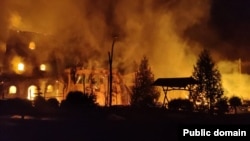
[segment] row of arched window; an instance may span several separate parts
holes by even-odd
[[[31,85],[28,87],[27,94],[27,99],[31,100],[35,99],[33,98],[38,95],[39,91],[38,87],[35,85]],[[8,92],[9,95],[13,95],[17,94],[18,89],[17,86],[13,85],[11,85],[10,87],[9,85]],[[55,90],[54,89],[52,85],[47,85],[46,89],[46,93],[51,93]]]

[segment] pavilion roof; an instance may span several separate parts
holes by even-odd
[[[158,78],[153,84],[153,86],[160,86],[175,87],[187,87],[188,85],[192,85],[197,84],[197,81],[192,77],[181,77],[177,78]]]

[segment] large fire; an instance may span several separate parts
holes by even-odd
[[[151,67],[156,78],[163,77],[174,77],[191,76],[198,53],[204,48],[209,48],[222,73],[222,79],[225,92],[227,96],[238,95],[245,99],[249,99],[248,81],[249,77],[248,73],[239,73],[235,71],[228,72],[234,59],[227,59],[223,56],[231,56],[226,52],[218,52],[229,46],[226,42],[222,42],[210,24],[211,0],[205,0],[200,1],[194,0],[178,0],[180,1],[172,0],[165,1],[159,0],[121,0],[117,1],[109,0],[97,0],[93,2],[92,0],[56,0],[48,2],[45,0],[39,0],[35,3],[28,0],[21,1],[15,0],[10,0],[1,2],[0,11],[0,43],[7,41],[9,29],[23,30],[41,33],[52,39],[47,42],[43,42],[40,46],[41,50],[37,55],[38,61],[43,62],[52,58],[56,61],[58,70],[64,70],[64,68],[80,64],[86,68],[90,69],[95,68],[107,68],[108,57],[107,54],[110,50],[113,39],[113,35],[119,35],[114,50],[113,67],[117,69],[124,75],[128,74],[134,71],[135,67],[144,55],[148,56]],[[39,39],[30,40],[29,47],[32,50],[40,48],[37,44]],[[186,98],[186,94],[174,92],[173,97],[181,96]],[[40,70],[47,70],[47,66],[41,66]],[[14,64],[18,63],[15,56],[12,62]],[[223,62],[230,62],[224,66]],[[1,50],[4,50],[2,45],[0,44]]]

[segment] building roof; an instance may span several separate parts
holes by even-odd
[[[153,86],[160,86],[175,87],[185,87],[189,85],[193,85],[198,83],[197,82],[194,78],[190,77],[181,77],[179,78],[158,78],[153,84]]]

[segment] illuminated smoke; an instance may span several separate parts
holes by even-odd
[[[8,29],[12,29],[36,32],[45,34],[53,39],[48,46],[46,43],[43,47],[48,52],[42,53],[40,58],[49,57],[52,53],[60,64],[62,68],[78,64],[91,68],[96,67],[108,68],[108,51],[110,51],[113,38],[114,35],[118,36],[114,49],[114,67],[125,73],[129,73],[134,70],[135,62],[139,62],[144,55],[148,56],[155,78],[162,77],[170,77],[191,76],[197,55],[203,47],[211,49],[216,60],[223,58],[223,55],[216,51],[214,44],[219,45],[223,45],[212,28],[208,24],[210,13],[210,7],[211,5],[209,0],[129,0],[57,0],[50,1],[44,0],[21,0],[2,0],[0,6],[0,46],[4,46],[1,42],[5,41],[8,34]],[[224,84],[228,80],[225,78]]]
[[[250,91],[249,87],[248,86],[250,82],[250,75],[245,73],[242,73],[241,70],[243,65],[242,64],[241,59],[233,61],[220,61],[218,64],[219,70],[221,71],[222,75],[222,83],[224,87],[224,91],[226,96],[230,98],[232,96],[238,96],[243,99],[248,100],[250,99],[249,95]]]
[[[56,39],[51,46],[56,47],[58,57],[73,63],[90,63],[93,65],[103,65],[108,60],[107,53],[111,49],[112,35],[118,35],[118,40],[115,45],[114,56],[114,65],[123,69],[127,68],[132,65],[134,61],[138,62],[144,54],[148,56],[155,71],[159,73],[157,76],[161,76],[185,75],[190,74],[190,68],[186,66],[192,65],[195,58],[189,45],[182,39],[181,34],[189,27],[200,22],[204,17],[208,17],[209,5],[208,1],[198,2],[194,0],[187,2],[183,0],[179,1],[170,0],[166,1],[160,0],[118,0],[120,1],[110,0],[105,1],[99,0],[94,1],[88,0],[61,0],[48,2],[45,0],[39,0],[35,2],[28,0],[21,1],[10,0],[1,7],[7,7],[5,11],[8,13],[7,19],[1,18],[1,21],[8,21],[9,25],[4,27],[53,35]],[[174,57],[176,61],[171,61]],[[176,55],[180,56],[177,59]]]

